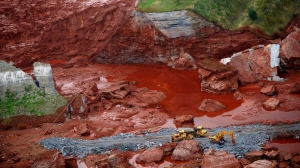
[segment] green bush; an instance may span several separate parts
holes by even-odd
[[[257,13],[253,8],[249,8],[248,11],[248,15],[250,19],[254,21],[255,20],[257,20]]]
[[[58,107],[62,106],[67,102],[60,95],[56,94],[46,96],[44,90],[43,92],[43,88],[33,89],[34,88],[30,85],[29,85],[24,88],[24,93],[22,94],[17,94],[12,92],[8,89],[5,93],[5,96],[1,97],[0,98],[0,118],[6,118],[11,116],[20,115],[35,115],[37,116],[50,113],[55,111]]]

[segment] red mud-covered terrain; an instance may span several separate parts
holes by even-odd
[[[243,124],[253,122],[273,123],[280,122],[294,122],[299,120],[299,94],[289,94],[287,87],[294,84],[299,77],[299,73],[289,73],[282,76],[288,80],[280,83],[276,82],[262,81],[260,83],[244,86],[238,89],[243,96],[242,100],[235,100],[235,94],[216,95],[203,92],[200,88],[200,81],[197,77],[197,73],[193,71],[183,71],[171,69],[170,67],[158,65],[148,65],[144,66],[134,65],[94,65],[64,68],[65,62],[58,62],[61,64],[53,64],[53,75],[56,83],[56,87],[60,94],[66,97],[80,93],[87,94],[91,92],[90,88],[86,87],[86,83],[95,83],[99,91],[110,86],[125,84],[121,81],[130,81],[125,85],[130,86],[131,93],[124,98],[107,102],[102,101],[90,112],[86,116],[72,115],[70,120],[67,112],[63,112],[66,118],[65,122],[52,125],[54,118],[50,119],[45,123],[40,122],[34,126],[19,121],[16,127],[1,131],[1,164],[4,167],[14,166],[15,167],[29,167],[35,164],[40,166],[44,164],[50,167],[57,167],[60,163],[64,165],[76,164],[76,159],[72,158],[63,158],[58,151],[51,151],[42,147],[39,142],[42,139],[50,137],[67,137],[85,139],[96,139],[105,136],[109,136],[127,132],[139,133],[145,131],[154,131],[159,130],[161,126],[166,127],[174,127],[173,120],[168,119],[184,114],[194,116],[195,125],[201,125],[205,127],[210,127],[223,126],[235,124]],[[259,92],[263,85],[272,85],[277,86],[277,90],[276,98],[282,102],[276,109],[271,111],[263,109],[262,103],[270,97]],[[203,99],[213,99],[223,103],[228,108],[215,112],[205,112],[198,109]],[[99,156],[88,156],[84,160],[87,165],[92,166],[98,161],[107,157],[101,155]],[[125,153],[114,151],[109,155],[115,155],[119,158],[124,157],[130,159],[135,153],[129,152]],[[161,166],[181,163],[166,159]],[[296,140],[293,144],[295,149],[300,142]],[[298,152],[300,151],[284,151],[286,152]],[[133,161],[136,166],[141,166]],[[287,149],[284,146],[281,150]],[[127,164],[127,159],[123,160]],[[189,164],[198,164],[190,162]],[[49,133],[45,135],[48,130]]]
[[[100,155],[91,154],[83,158],[72,156],[63,156],[59,150],[50,150],[43,147],[39,141],[47,138],[58,137],[92,140],[124,133],[141,134],[147,132],[155,132],[168,127],[187,127],[200,125],[209,130],[209,128],[260,123],[270,125],[278,123],[288,124],[300,122],[300,54],[300,37],[299,20],[296,19],[288,25],[280,39],[267,40],[247,30],[230,32],[205,21],[201,18],[197,18],[202,25],[190,36],[173,37],[158,28],[149,15],[134,11],[135,2],[124,0],[115,1],[95,0],[69,1],[16,1],[0,1],[1,26],[0,33],[0,60],[13,61],[15,66],[30,74],[32,70],[32,63],[37,61],[51,64],[55,90],[67,100],[70,106],[64,106],[58,109],[56,113],[43,116],[17,116],[1,120],[0,135],[0,167],[33,168],[48,167],[101,167],[105,168],[114,167],[238,167],[300,167],[299,135],[293,135],[284,132],[274,140],[266,143],[262,149],[257,151],[250,151],[240,158],[224,150],[217,151],[213,149],[204,151],[195,140],[185,140],[178,143],[173,142],[164,144],[160,148],[143,149],[136,151],[125,151],[112,150]],[[269,44],[280,45],[280,64],[270,68],[272,48]],[[231,62],[226,65],[219,63],[220,59],[232,56],[232,55],[241,57],[232,57]],[[184,34],[184,28],[177,34]],[[205,34],[205,40],[200,39]]]

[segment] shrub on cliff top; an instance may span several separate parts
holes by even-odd
[[[148,12],[163,12],[181,10],[187,9],[192,10],[197,13],[201,15],[208,20],[211,21],[225,29],[234,30],[246,26],[251,28],[254,30],[259,29],[263,31],[268,35],[272,35],[281,31],[294,16],[300,14],[300,4],[299,0],[234,0],[236,1],[228,0],[168,0],[142,0],[137,7],[137,11]]]

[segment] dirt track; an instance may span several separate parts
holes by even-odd
[[[160,146],[165,143],[170,142],[170,135],[176,130],[172,128],[163,129],[155,133],[147,133],[143,135],[125,134],[119,134],[115,136],[102,138],[95,140],[85,140],[66,138],[50,138],[42,140],[41,142],[44,147],[50,149],[59,149],[63,155],[74,155],[79,157],[83,157],[91,153],[95,154],[104,153],[116,148],[122,151],[127,150],[131,150],[135,151],[142,148],[148,148]],[[253,150],[259,150],[261,147],[267,140],[278,137],[291,137],[298,138],[300,134],[300,123],[296,123],[289,125],[284,124],[272,125],[265,125],[257,124],[242,126],[220,127],[208,130],[209,134],[213,135],[223,130],[233,131],[235,135],[236,144],[232,145],[227,137],[228,142],[223,145],[220,145],[210,142],[208,138],[195,138],[204,150],[211,148],[217,149],[224,149],[240,158],[247,152]]]

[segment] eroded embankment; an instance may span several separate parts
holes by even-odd
[[[139,149],[146,148],[157,147],[170,141],[171,134],[176,130],[173,128],[167,128],[155,133],[146,133],[143,135],[138,135],[127,133],[109,137],[100,138],[96,140],[86,140],[66,138],[58,138],[60,137],[43,139],[41,143],[45,148],[52,149],[59,149],[63,155],[71,155],[80,157],[84,157],[88,154],[102,154],[113,149],[117,149],[122,151],[127,150],[135,151]],[[221,127],[210,129],[209,134],[213,135],[223,130],[231,131],[234,132],[236,144],[232,145],[229,140],[224,145],[220,145],[210,142],[207,137],[201,138],[195,138],[199,143],[200,146],[205,150],[212,148],[218,150],[222,149],[225,150],[239,158],[244,156],[243,155],[247,152],[254,150],[259,150],[266,141],[277,137],[292,136],[297,137],[300,133],[300,123],[289,124],[266,125],[256,124],[241,126]],[[225,139],[229,139],[226,136]]]

